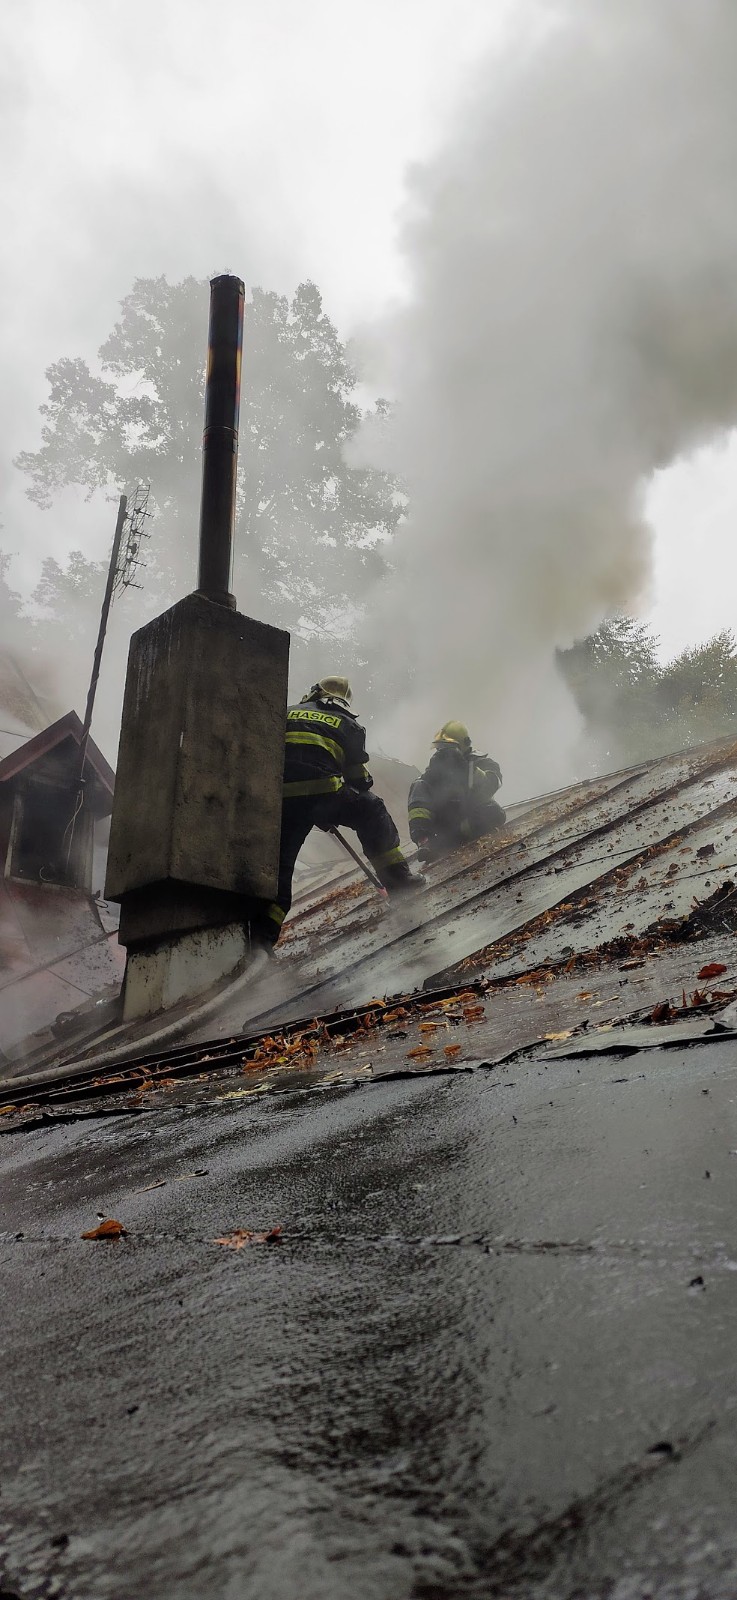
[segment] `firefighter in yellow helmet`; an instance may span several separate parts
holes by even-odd
[[[411,786],[408,805],[410,836],[418,846],[420,859],[431,860],[447,853],[462,844],[501,828],[506,820],[506,814],[493,798],[503,781],[499,765],[489,757],[474,752],[468,729],[461,722],[449,721],[444,724],[433,740],[434,752],[425,771]]]
[[[318,680],[299,703],[288,708],[287,719],[279,874],[276,900],[270,907],[259,933],[269,944],[275,944],[291,905],[292,883],[297,856],[313,826],[327,832],[335,826],[355,829],[363,851],[390,895],[423,888],[425,879],[412,873],[400,849],[398,831],[382,799],[370,792],[373,781],[366,765],[365,731],[350,708],[352,693],[347,678],[334,676]]]

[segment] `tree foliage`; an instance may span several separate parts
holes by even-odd
[[[66,565],[62,566],[54,557],[47,557],[42,564],[41,576],[32,596],[34,607],[42,611],[37,623],[48,636],[49,624],[58,632],[60,647],[64,638],[92,642],[96,636],[108,565],[105,561],[96,562],[88,560],[80,550],[70,552]]]
[[[308,635],[331,631],[337,617],[360,603],[368,581],[382,571],[381,545],[391,536],[403,511],[395,482],[379,471],[347,466],[343,450],[362,418],[355,396],[357,379],[315,284],[305,282],[290,298],[256,288],[245,313],[235,585],[243,609],[259,607],[266,618]],[[99,351],[99,374],[80,359],[63,358],[46,371],[51,395],[44,406],[41,447],[18,456],[17,465],[29,477],[29,497],[46,507],[65,485],[81,485],[89,493],[150,481],[156,513],[147,586],[157,607],[195,584],[208,285],[192,278],[171,285],[164,277],[138,280],[122,304],[120,319]],[[49,570],[45,587],[49,598],[60,573]]]
[[[633,761],[737,733],[737,643],[728,629],[699,646],[687,649],[665,666],[658,663],[657,640],[644,626],[628,618],[615,618],[570,650],[559,653],[559,665],[584,718],[587,737],[604,753],[625,761]]]
[[[20,616],[21,606],[20,596],[10,585],[8,578],[8,573],[10,565],[10,555],[0,551],[0,630],[5,630],[15,623]]]

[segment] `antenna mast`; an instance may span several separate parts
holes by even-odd
[[[68,871],[73,844],[75,824],[83,803],[85,765],[104,645],[111,606],[115,597],[128,587],[142,588],[135,578],[144,562],[141,552],[141,540],[148,536],[144,525],[149,516],[148,505],[150,486],[138,485],[134,493],[129,507],[128,497],[124,494],[120,496],[114,535],[88,693],[79,751],[79,770],[74,810],[66,832],[68,836],[65,863]]]

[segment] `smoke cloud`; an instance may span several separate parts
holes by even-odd
[[[554,669],[554,652],[647,595],[652,539],[642,511],[652,473],[732,425],[737,417],[737,117],[737,8],[731,0],[616,0],[616,5],[570,0],[531,8],[514,47],[478,76],[440,153],[412,175],[402,239],[409,281],[408,301],[375,333],[396,407],[390,430],[360,436],[358,456],[400,472],[407,486],[412,513],[397,542],[392,581],[371,598],[368,644],[384,658],[387,684],[410,662],[413,685],[380,729],[383,746],[422,761],[436,726],[450,716],[467,721],[478,747],[493,749],[505,771],[505,793],[537,790],[571,777],[578,718]]]

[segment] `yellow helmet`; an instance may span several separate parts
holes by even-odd
[[[432,741],[436,748],[446,744],[453,744],[459,747],[464,753],[470,751],[472,743],[467,727],[459,722],[451,720],[443,725]]]
[[[310,692],[310,696],[317,692],[321,698],[341,703],[348,707],[352,698],[352,691],[348,678],[340,676],[328,676],[320,679]]]

